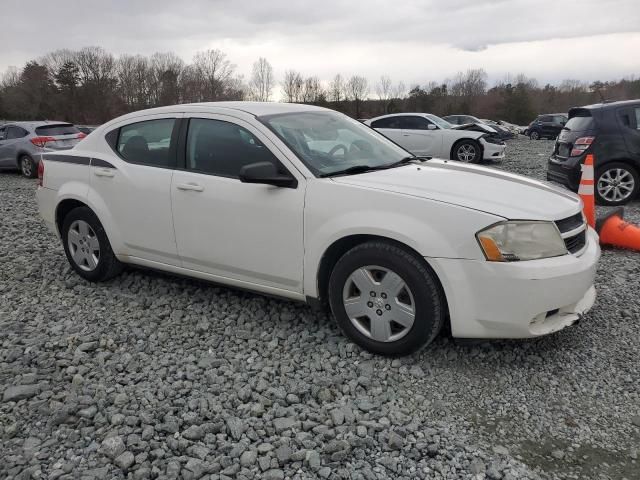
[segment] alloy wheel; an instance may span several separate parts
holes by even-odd
[[[31,159],[25,156],[26,157],[22,157],[21,162],[21,168],[23,175],[27,177],[31,177],[33,167]]]
[[[367,337],[380,342],[394,342],[404,337],[413,327],[415,320],[415,302],[411,291],[404,280],[397,273],[384,267],[369,265],[357,269],[348,277],[343,289],[343,304],[348,317],[357,330]]]
[[[100,245],[96,234],[89,224],[83,220],[76,220],[71,225],[68,232],[67,239],[69,251],[74,262],[81,269],[87,272],[90,272],[96,269],[100,260]]]
[[[606,200],[610,202],[620,202],[629,198],[634,190],[635,186],[635,180],[631,172],[622,168],[614,168],[605,171],[598,179],[597,188],[599,195]]]
[[[457,153],[457,157],[460,161],[469,163],[474,161],[476,157],[476,149],[473,145],[469,144],[463,144],[458,148]]]

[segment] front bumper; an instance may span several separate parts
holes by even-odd
[[[498,144],[487,142],[483,139],[479,140],[482,145],[483,151],[483,160],[499,160],[504,158],[505,156],[506,145],[504,143]]]
[[[500,263],[477,260],[427,258],[442,282],[449,308],[453,336],[463,338],[531,338],[552,333],[575,323],[592,307],[595,300],[594,280],[600,253],[598,237],[594,230],[589,228],[586,247],[579,257],[571,254],[553,258],[522,262]]]

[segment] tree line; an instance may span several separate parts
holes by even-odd
[[[124,54],[117,57],[99,47],[86,47],[79,50],[57,50],[29,62],[21,69],[9,68],[0,79],[0,118],[17,120],[56,119],[82,124],[99,124],[124,113],[159,106],[183,103],[228,100],[247,100],[268,101],[278,98],[283,101],[326,106],[358,118],[409,111],[433,113],[437,115],[464,114],[521,124],[529,123],[537,114],[566,112],[570,107],[607,100],[640,98],[640,80],[634,78],[615,81],[586,83],[578,80],[566,80],[557,85],[539,85],[537,81],[524,75],[509,76],[489,87],[486,71],[479,69],[469,69],[443,81],[407,87],[402,81],[394,82],[387,74],[372,82],[364,76],[336,74],[329,82],[294,70],[287,70],[279,82],[275,77],[273,67],[265,58],[259,58],[254,64],[248,80],[237,73],[237,68],[223,51],[213,49],[197,52],[188,64],[171,51],[148,56]]]

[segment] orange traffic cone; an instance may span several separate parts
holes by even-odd
[[[584,206],[583,211],[589,225],[593,228],[595,228],[596,221],[594,189],[594,159],[592,154],[588,154],[585,159],[584,163],[581,167],[582,173],[579,186],[578,194],[583,201]]]
[[[600,241],[601,245],[606,245],[640,251],[640,227],[628,223],[623,220],[624,209],[620,208],[615,210],[603,218],[598,220],[596,228],[600,236]]]

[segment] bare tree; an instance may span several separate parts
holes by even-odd
[[[273,69],[270,63],[265,58],[260,57],[253,65],[252,75],[249,84],[249,92],[251,99],[258,101],[270,101],[271,96],[274,85]]]
[[[200,89],[200,100],[205,101],[217,100],[224,98],[232,80],[235,67],[227,58],[225,53],[217,49],[202,51],[203,52],[197,52],[193,59],[193,66],[201,82]]]
[[[407,94],[407,89],[404,83],[405,82],[399,81],[392,89],[392,98],[398,99],[402,99],[406,98]]]
[[[349,80],[346,85],[347,99],[353,101],[355,106],[355,113],[356,117],[360,117],[361,102],[369,95],[369,85],[367,80],[365,77],[354,75]]]
[[[343,100],[345,96],[345,83],[343,77],[339,74],[337,74],[330,83],[328,93],[329,100],[333,102],[339,102]]]
[[[293,70],[289,70],[285,72],[282,84],[282,92],[286,101],[290,103],[298,103],[302,102],[304,83],[303,77],[300,73]]]
[[[166,105],[179,103],[180,99],[179,92],[179,79],[185,67],[184,61],[173,52],[164,52],[162,53],[154,53],[150,59],[150,72],[149,88],[150,100],[153,105]]]
[[[303,103],[318,103],[324,94],[322,86],[318,77],[314,76],[305,78],[302,99]]]
[[[378,98],[384,102],[388,101],[391,97],[392,93],[392,82],[390,76],[382,75],[379,80],[375,87],[376,95],[377,93]]]

